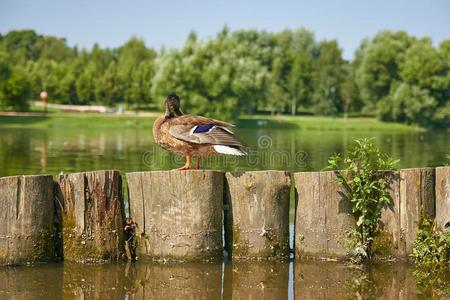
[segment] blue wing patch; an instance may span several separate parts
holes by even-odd
[[[208,124],[206,125],[197,125],[193,132],[194,133],[203,133],[207,132],[213,128],[215,126],[212,124]]]

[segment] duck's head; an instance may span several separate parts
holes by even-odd
[[[166,99],[165,103],[165,107],[166,111],[165,112],[165,116],[168,118],[176,117],[177,116],[183,115],[183,114],[180,109],[180,98],[175,94],[169,94]]]

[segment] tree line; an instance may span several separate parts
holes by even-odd
[[[0,108],[24,111],[29,110],[29,99],[37,99],[41,89],[48,92],[50,102],[69,104],[101,104],[112,106],[118,103],[125,103],[129,108],[142,109],[160,108],[166,95],[175,91],[182,98],[184,110],[190,113],[232,119],[244,114],[270,113],[275,114],[311,114],[331,116],[373,115],[382,120],[416,124],[426,127],[450,127],[450,40],[445,40],[436,48],[429,37],[417,38],[403,31],[382,31],[370,39],[363,40],[351,62],[343,59],[341,49],[336,40],[317,41],[312,32],[306,29],[288,30],[275,33],[253,30],[240,30],[231,32],[225,26],[214,38],[199,40],[194,31],[188,36],[182,48],[157,50],[147,47],[141,39],[132,38],[116,49],[101,48],[96,44],[89,50],[68,46],[65,39],[41,35],[31,30],[12,31],[0,36]]]

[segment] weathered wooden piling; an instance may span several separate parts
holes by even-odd
[[[294,174],[296,194],[296,202],[295,234],[294,238],[295,248],[295,256],[306,258],[312,257],[319,258],[342,258],[346,256],[348,251],[346,245],[348,241],[348,234],[355,226],[355,221],[351,213],[351,207],[349,202],[346,198],[344,188],[337,182],[337,178],[334,171],[329,171],[325,172],[304,172]]]
[[[156,260],[181,260],[185,261],[218,260],[222,259],[223,248],[222,241],[223,199],[223,173],[214,171],[198,170],[188,171],[160,171],[127,173],[130,204],[130,215],[139,226],[141,232],[138,237],[138,257]]]
[[[298,257],[329,258],[334,259],[345,258],[348,254],[349,250],[347,246],[350,237],[348,233],[356,227],[355,220],[351,213],[351,206],[344,189],[336,180],[334,171],[327,172],[308,172],[295,174],[295,185],[298,199],[296,210],[295,235],[295,252]],[[389,182],[388,190],[391,200],[382,213],[380,222],[381,231],[375,238],[372,248],[375,257],[384,258],[394,257],[401,258],[407,258],[411,254],[421,217],[433,218],[435,214],[434,180],[435,174],[433,168],[416,168],[397,171],[382,171]]]
[[[400,217],[401,202],[400,201],[400,175],[399,171],[382,171],[388,183],[388,191],[390,199],[389,203],[382,212],[380,222],[380,231],[374,239],[372,246],[373,255],[379,258],[399,257],[404,256],[405,250],[404,236],[402,233]]]
[[[61,175],[58,180],[59,190],[56,196],[63,209],[62,217],[63,221],[63,245],[64,259],[70,261],[99,263],[118,260],[124,252],[123,225],[124,215],[124,208],[121,177],[118,171],[108,170],[100,171],[76,173]]]
[[[54,205],[54,199],[53,194],[54,184],[51,176],[13,176],[0,178],[0,219],[3,223],[0,227],[0,265],[11,265],[50,261],[55,259],[55,241],[57,230],[55,226]]]
[[[408,256],[411,254],[420,224],[422,218],[427,218],[432,219],[436,216],[435,207],[435,168],[412,168],[410,169],[404,169],[400,170],[400,223],[402,235],[401,238],[404,238],[404,255]]]
[[[441,230],[450,230],[450,167],[436,167],[436,182],[435,186],[436,206],[436,222]]]
[[[258,259],[289,258],[289,215],[290,193],[290,174],[283,171],[253,171],[251,172],[236,172],[226,173],[225,194],[225,218],[224,222],[225,232],[225,245],[226,249],[233,259]]]
[[[417,232],[422,218],[434,218],[435,214],[435,195],[434,191],[435,181],[435,172],[434,168],[411,168],[397,171],[387,171],[386,174],[390,180],[389,191],[391,202],[382,213],[381,222],[381,231],[375,239],[373,247],[375,254],[381,257],[394,257],[407,259],[412,252],[414,242],[417,236]]]

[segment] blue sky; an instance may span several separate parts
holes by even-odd
[[[0,32],[4,33],[14,29],[33,29],[42,34],[49,34],[67,38],[68,44],[89,48],[97,41],[102,47],[115,47],[122,44],[133,35],[144,39],[147,45],[158,49],[162,46],[171,47],[180,47],[191,30],[195,30],[200,38],[212,37],[226,24],[232,29],[264,29],[270,31],[277,31],[287,28],[305,27],[313,31],[318,39],[337,39],[344,52],[345,58],[352,58],[355,50],[363,38],[372,36],[382,29],[405,30],[416,36],[431,36],[435,44],[450,37],[450,0],[373,0],[369,1],[357,0],[292,1],[288,0],[267,1],[263,0],[255,1],[236,0],[220,1],[177,1],[173,0],[159,1],[150,0],[146,1],[130,0],[115,1],[81,0],[0,0]]]

